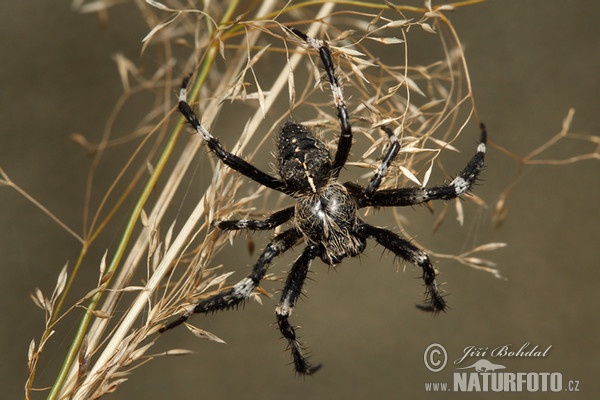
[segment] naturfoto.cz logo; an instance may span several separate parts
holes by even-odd
[[[513,372],[501,361],[491,361],[486,358],[498,359],[519,358],[544,358],[548,356],[552,345],[543,348],[537,345],[533,346],[528,342],[520,346],[504,345],[493,348],[469,346],[465,347],[460,358],[454,359],[453,383],[443,382],[433,382],[425,383],[425,391],[484,392],[542,392],[579,391],[579,380],[574,380],[565,381],[561,372]],[[440,372],[445,368],[448,362],[448,353],[442,344],[434,343],[426,348],[424,354],[424,362],[427,369],[432,372]],[[472,359],[467,363],[461,364],[468,359]],[[479,356],[478,360],[473,359]]]

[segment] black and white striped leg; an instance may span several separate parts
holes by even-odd
[[[246,219],[236,220],[227,220],[217,221],[213,224],[220,229],[226,231],[247,229],[250,230],[270,230],[290,220],[294,215],[295,207],[290,207],[285,209],[275,212],[263,220],[250,220]]]
[[[408,206],[415,205],[427,202],[431,200],[449,200],[460,196],[469,190],[476,181],[484,166],[484,160],[486,149],[487,133],[484,125],[481,123],[481,139],[475,154],[468,163],[466,167],[447,185],[428,188],[404,188],[375,191],[372,195],[361,199],[359,203],[361,207],[370,206],[380,207],[395,206]]]
[[[238,306],[245,301],[259,284],[264,277],[269,267],[271,262],[275,257],[289,249],[296,244],[302,235],[297,229],[293,228],[278,235],[268,244],[253,268],[252,273],[230,288],[199,302],[194,308],[160,329],[159,333],[173,328],[187,321],[193,314],[214,312],[227,309]]]
[[[371,179],[369,184],[365,190],[365,196],[371,197],[379,187],[387,172],[387,170],[399,152],[400,150],[400,143],[397,137],[392,130],[385,126],[380,127],[385,131],[390,140],[389,146],[383,158],[374,175]]]
[[[329,49],[325,41],[315,39],[294,28],[290,28],[291,32],[303,40],[311,47],[317,50],[322,62],[329,81],[340,124],[341,130],[333,165],[333,177],[337,178],[341,170],[344,166],[348,158],[352,145],[352,130],[349,118],[349,114],[344,99],[342,89],[335,71],[335,66]]]
[[[178,109],[194,129],[207,144],[209,148],[223,163],[247,177],[269,188],[288,194],[290,193],[284,183],[278,179],[260,170],[239,157],[225,150],[215,137],[210,134],[200,122],[190,106],[187,102],[187,91],[186,87],[188,82],[187,78],[184,80],[180,91]]]
[[[423,272],[423,279],[426,286],[426,299],[430,304],[425,307],[420,307],[426,310],[435,312],[444,311],[446,307],[446,303],[439,289],[435,279],[436,274],[429,257],[426,253],[409,242],[390,231],[385,229],[374,227],[365,223],[361,227],[366,235],[372,238],[387,249],[391,251],[396,255],[409,262],[422,268]]]
[[[309,375],[317,371],[321,365],[312,366],[303,352],[302,346],[298,340],[294,327],[290,325],[289,319],[298,298],[301,294],[303,285],[305,281],[312,260],[320,254],[320,246],[314,244],[308,246],[294,264],[288,276],[278,305],[275,311],[279,328],[281,333],[288,342],[288,347],[292,354],[294,366],[297,373],[304,375]]]

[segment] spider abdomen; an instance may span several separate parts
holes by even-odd
[[[296,225],[308,242],[322,245],[322,253],[320,257],[326,264],[333,265],[339,263],[344,257],[352,257],[362,253],[366,245],[366,239],[357,235],[357,229],[359,222],[357,218],[357,207],[355,201],[348,193],[346,188],[336,181],[332,181],[314,193],[307,194],[298,199],[295,209]]]

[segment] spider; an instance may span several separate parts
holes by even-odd
[[[290,221],[291,227],[278,234],[268,243],[249,275],[231,287],[197,303],[194,307],[160,329],[161,333],[184,323],[192,314],[213,312],[238,306],[247,300],[265,276],[272,260],[300,242],[304,242],[305,248],[293,264],[288,275],[275,312],[279,330],[288,343],[296,373],[310,375],[319,369],[321,365],[312,365],[307,358],[289,318],[300,295],[312,261],[317,257],[330,267],[339,263],[345,258],[359,256],[365,249],[368,239],[372,239],[399,257],[422,268],[422,277],[425,284],[428,305],[421,307],[429,311],[438,312],[446,309],[446,303],[436,281],[436,272],[428,255],[409,241],[388,230],[367,224],[358,217],[358,210],[365,207],[388,207],[417,205],[433,200],[446,200],[455,198],[467,192],[475,182],[483,167],[487,136],[485,128],[481,123],[481,139],[476,152],[467,165],[449,184],[435,187],[378,189],[388,169],[400,150],[399,138],[387,127],[381,127],[389,138],[390,143],[379,165],[367,186],[363,187],[351,182],[340,183],[338,177],[348,158],[352,144],[352,130],[347,110],[329,47],[325,41],[315,39],[294,28],[287,28],[309,47],[318,51],[332,92],[341,130],[333,159],[326,145],[314,136],[308,128],[296,122],[286,122],[279,132],[277,157],[279,178],[269,175],[237,156],[226,151],[218,141],[204,128],[187,102],[186,78],[179,93],[179,110],[216,156],[228,166],[259,184],[286,194],[295,199],[295,206],[282,209],[261,220],[225,220],[215,222],[216,227],[224,231],[243,230],[269,230]]]

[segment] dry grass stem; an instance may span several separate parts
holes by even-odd
[[[550,166],[554,166],[570,164],[587,160],[600,160],[600,136],[575,133],[571,132],[571,126],[575,113],[575,109],[569,109],[567,114],[563,121],[561,130],[549,139],[524,156],[517,155],[507,149],[495,144],[495,147],[500,151],[516,161],[519,167],[515,176],[511,182],[507,187],[500,195],[493,208],[492,222],[495,226],[499,226],[504,222],[508,215],[508,199],[510,195],[520,181],[523,174],[528,166],[543,165]],[[586,153],[574,155],[558,159],[554,158],[538,158],[545,152],[556,147],[560,142],[565,140],[572,140],[589,143],[591,150]]]

